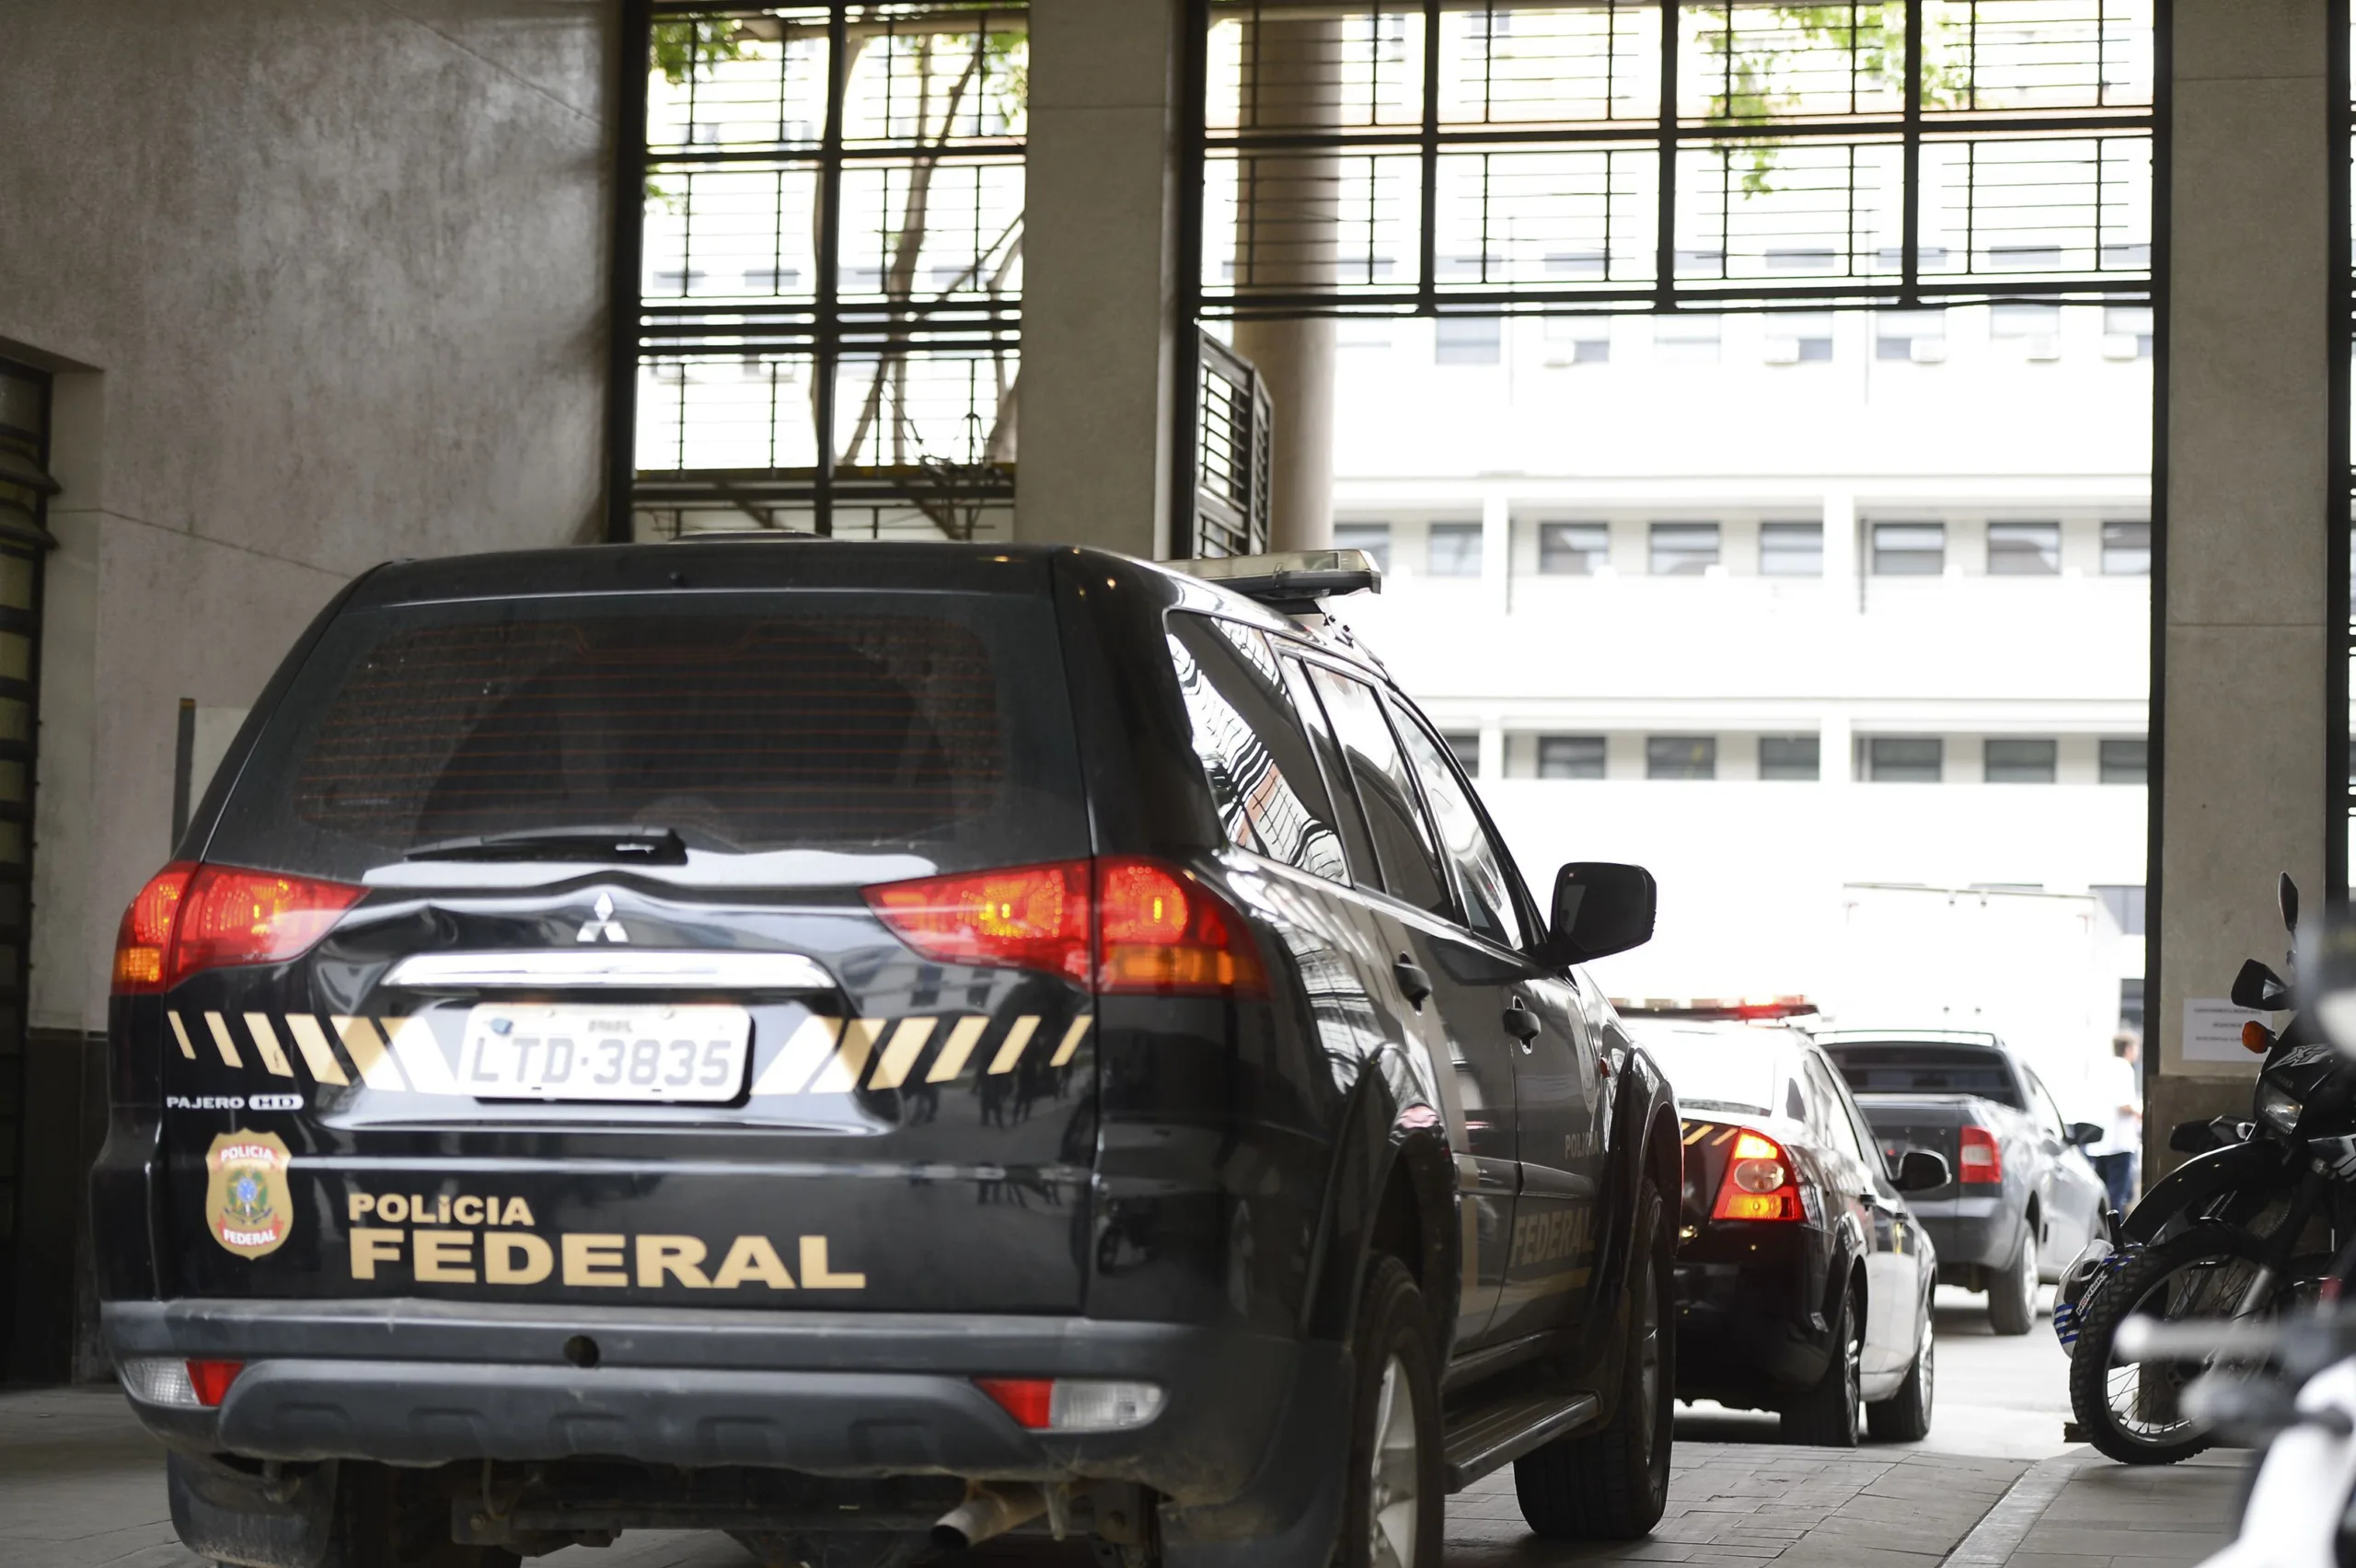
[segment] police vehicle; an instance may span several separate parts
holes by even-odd
[[[1680,1149],[1671,1094],[1579,964],[1649,937],[1654,884],[1637,867],[1572,864],[1536,904],[1440,737],[1315,600],[1378,582],[1356,551],[1199,564],[1200,577],[1088,549],[766,540],[499,554],[374,570],[324,611],[271,682],[176,851],[124,914],[113,969],[111,1125],[94,1180],[104,1335],[139,1418],[167,1445],[173,1520],[192,1550],[226,1562],[339,1568],[498,1563],[642,1528],[727,1529],[766,1562],[867,1568],[1022,1529],[1085,1539],[1123,1564],[1436,1565],[1445,1495],[1510,1462],[1530,1523],[1545,1536],[1638,1536],[1662,1511],[1674,1367],[1665,1327]]]

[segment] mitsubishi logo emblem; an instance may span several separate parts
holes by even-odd
[[[627,944],[629,940],[624,927],[614,917],[615,906],[609,894],[601,893],[594,905],[592,917],[582,925],[576,939],[578,942],[586,944],[600,941]]]

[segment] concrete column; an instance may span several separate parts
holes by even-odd
[[[1490,492],[1483,500],[1482,574],[1485,597],[1494,612],[1502,617],[1511,609],[1511,513],[1509,501],[1502,492]]]
[[[2177,0],[2165,442],[2165,593],[2154,694],[2161,840],[2154,890],[2159,978],[2147,1017],[2146,1180],[2179,1159],[2165,1149],[2169,1126],[2185,1117],[2246,1111],[2256,1059],[2188,1060],[2181,1026],[2188,999],[2223,997],[2246,957],[2279,962],[2285,942],[2274,912],[2274,879],[2286,869],[2307,889],[2321,890],[2327,800],[2323,718],[2330,606],[2345,606],[2345,589],[2325,584],[2326,536],[2335,510],[2326,424],[2328,186],[2337,165],[2327,140],[2327,0]]]
[[[1237,322],[1235,350],[1258,368],[1271,398],[1274,434],[1271,471],[1271,548],[1281,551],[1331,548],[1336,325],[1329,318]],[[1330,288],[1335,278],[1341,166],[1336,156],[1322,153],[1255,156],[1244,159],[1236,241],[1239,288]],[[1341,121],[1342,18],[1310,17],[1248,20],[1244,23],[1242,120],[1244,130],[1299,132],[1335,130]]]
[[[1030,96],[1023,250],[1025,294],[1015,538],[1027,541],[1084,543],[1154,559],[1168,554],[1169,460],[1178,268],[1195,261],[1177,256],[1175,162],[1181,6],[1173,0],[1034,0],[1030,8]]]
[[[1833,612],[1855,614],[1862,601],[1856,583],[1862,567],[1856,503],[1854,493],[1844,490],[1827,493],[1822,501],[1823,554],[1824,577],[1833,602],[1829,606]]]
[[[1828,711],[1819,719],[1819,767],[1821,782],[1829,786],[1845,788],[1854,782],[1854,732],[1850,715],[1845,711]]]

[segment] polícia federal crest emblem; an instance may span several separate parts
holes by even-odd
[[[242,1257],[258,1258],[277,1250],[291,1233],[294,1213],[285,1178],[292,1158],[285,1143],[275,1135],[239,1131],[220,1135],[214,1141],[206,1158],[208,1174],[206,1214],[215,1239],[226,1250]]]

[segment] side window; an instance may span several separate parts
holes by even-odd
[[[1341,744],[1380,863],[1380,887],[1409,904],[1453,917],[1453,909],[1432,834],[1407,768],[1374,690],[1365,683],[1318,665],[1311,675]]]
[[[1812,1055],[1806,1064],[1817,1113],[1810,1120],[1833,1147],[1865,1165],[1865,1159],[1855,1126],[1850,1117],[1846,1101],[1830,1071]]]
[[[2030,1088],[2030,1105],[2032,1113],[2043,1131],[2058,1139],[2066,1137],[2066,1124],[2046,1086],[2034,1071],[2024,1066],[2023,1070]]]
[[[1254,628],[1182,613],[1171,617],[1167,635],[1198,753],[1223,823],[1233,841],[1346,886],[1348,871],[1324,783],[1282,679],[1281,667],[1263,635]]]
[[[1455,868],[1466,924],[1484,937],[1508,947],[1519,948],[1525,943],[1505,857],[1491,839],[1463,780],[1426,731],[1398,705],[1390,703],[1403,747],[1421,782],[1444,851]]]
[[[1786,1079],[1785,1113],[1792,1120],[1805,1122],[1808,1119],[1807,1110],[1797,1079]]]
[[[1357,884],[1371,887],[1380,886],[1378,862],[1362,812],[1347,773],[1343,752],[1326,715],[1306,663],[1287,654],[1278,658],[1296,711],[1311,736],[1311,745],[1332,803],[1334,818]]]

